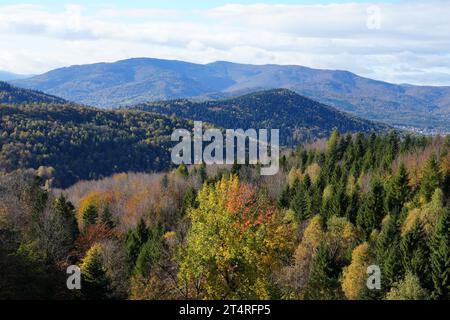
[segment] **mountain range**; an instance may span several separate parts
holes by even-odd
[[[180,61],[145,58],[135,58],[109,63],[101,63],[73,66],[57,69],[26,79],[14,80],[10,82],[21,87],[35,89],[79,103],[95,106],[112,108],[154,101],[181,98],[201,100],[230,97],[257,91],[278,88],[286,88],[317,101],[367,119],[385,122],[392,125],[450,130],[450,87],[440,87],[404,85],[393,84],[361,77],[348,71],[315,69],[292,65],[260,65],[240,64],[222,61],[206,64],[198,64]]]

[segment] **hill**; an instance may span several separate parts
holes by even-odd
[[[450,87],[438,87],[403,85],[392,84],[361,77],[350,72],[337,70],[322,70],[292,65],[253,65],[224,62],[216,62],[204,65],[178,61],[143,58],[136,58],[110,63],[100,63],[67,67],[58,69],[27,79],[11,81],[15,85],[44,91],[75,102],[104,107],[129,105],[151,101],[181,98],[222,98],[262,90],[278,88],[286,88],[313,99],[370,120],[385,121],[392,125],[411,126],[422,128],[440,128],[446,131],[450,130]]]
[[[63,99],[58,97],[46,94],[42,92],[26,89],[19,88],[11,85],[5,82],[0,81],[0,103],[7,104],[35,103],[57,103],[59,104],[68,102]]]
[[[25,105],[0,105],[0,172],[9,172],[19,169],[50,167],[54,169],[54,185],[66,187],[79,180],[88,179],[95,179],[116,173],[129,171],[150,172],[170,167],[170,136],[175,128],[190,128],[189,123],[169,117],[144,112],[128,111],[106,111],[72,105],[42,104],[27,104]]]
[[[5,71],[0,71],[0,81],[7,81],[21,79],[32,77],[32,75],[27,75],[17,74]]]
[[[148,103],[137,105],[136,109],[154,112],[192,120],[205,121],[220,127],[234,129],[240,128],[244,129],[255,128],[280,129],[280,139],[282,145],[294,145],[300,142],[326,137],[336,128],[341,132],[365,132],[383,130],[387,129],[387,126],[364,120],[337,110],[333,108],[297,94],[292,91],[284,89],[275,89],[245,95],[239,97],[215,101],[195,102],[187,100],[177,100]]]

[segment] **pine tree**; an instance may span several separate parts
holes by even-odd
[[[421,184],[421,193],[424,197],[427,202],[430,201],[435,189],[439,188],[441,181],[441,175],[439,166],[436,154],[433,153],[429,159],[424,169]]]
[[[87,225],[95,224],[98,217],[98,211],[97,207],[93,204],[89,204],[83,213],[83,220],[86,226]]]
[[[80,267],[82,276],[82,284],[81,288],[83,296],[87,299],[96,299],[94,300],[102,299],[106,299],[108,296],[108,288],[110,281],[106,275],[106,271],[103,265],[102,254],[102,250],[101,245],[97,244],[91,247],[88,251],[85,258],[84,258]]]
[[[431,263],[431,273],[433,284],[433,288],[432,295],[433,299],[447,300],[450,299],[450,216],[449,212],[450,210],[446,209],[441,217],[438,225],[430,241],[430,249],[431,253],[430,257]]]

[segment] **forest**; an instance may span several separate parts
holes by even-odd
[[[175,128],[192,128],[192,122],[152,113],[127,110],[114,111],[103,110],[71,104],[58,104],[41,102],[36,103],[0,105],[0,172],[11,172],[18,169],[34,168],[53,173],[49,183],[59,187],[67,187],[80,180],[106,177],[116,173],[132,171],[141,172],[152,172],[170,167],[170,136]]]
[[[28,298],[39,299],[233,299],[380,300],[419,299],[448,300],[450,296],[450,137],[425,137],[394,132],[341,134],[335,129],[328,138],[285,150],[280,158],[280,171],[275,176],[260,176],[258,165],[209,166],[204,165],[182,166],[160,173],[117,173],[107,177],[77,182],[69,187],[57,188],[50,182],[55,172],[47,168],[27,169],[28,165],[0,175],[0,280],[0,299]],[[103,123],[117,127],[116,117],[124,117],[133,124],[127,132],[137,142],[146,131],[140,125],[149,114],[94,112],[87,109],[83,111],[85,127],[78,127],[73,119],[72,138],[88,139],[92,130],[101,130]],[[69,265],[79,265],[82,275],[81,290],[68,290],[66,286],[66,270]],[[371,290],[366,286],[367,268],[373,264],[381,268],[381,290]],[[36,116],[32,137],[38,137],[45,124],[56,123],[50,106],[45,120]],[[19,125],[21,113],[35,111],[25,109],[3,110],[2,116]],[[95,134],[96,139],[117,139],[118,144],[128,143],[127,134],[109,137],[101,131]],[[27,134],[7,126],[2,136]],[[162,132],[173,123],[167,118],[165,123],[156,122]],[[73,150],[92,160],[98,161],[91,152]],[[16,149],[25,152],[28,144],[24,142]],[[68,115],[72,109],[68,107],[60,116]]]

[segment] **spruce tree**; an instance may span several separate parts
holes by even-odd
[[[312,262],[312,267],[306,287],[305,292],[305,299],[314,300],[331,300],[340,298],[340,284],[338,280],[338,275],[339,273],[329,246],[322,242],[317,249]]]
[[[112,220],[112,216],[110,210],[108,206],[106,206],[103,211],[101,218],[101,223],[108,227],[110,229],[114,228],[115,227],[115,223]]]
[[[450,299],[450,215],[450,211],[447,207],[444,211],[433,235],[430,241],[430,246],[431,274],[433,283],[432,298],[435,299],[446,300]]]
[[[87,225],[91,225],[96,223],[98,216],[98,211],[97,207],[93,204],[89,204],[86,208],[83,213],[83,220],[86,226]]]
[[[426,287],[429,286],[430,281],[429,276],[429,251],[421,222],[416,221],[411,230],[404,235],[400,243],[400,250],[402,258],[402,263],[405,270],[407,272],[418,275],[421,281],[422,285]]]
[[[371,190],[364,200],[358,212],[356,221],[358,226],[365,232],[366,237],[371,233],[373,229],[378,228],[384,215],[384,192],[383,185],[379,181],[375,181],[372,186]]]
[[[130,265],[134,266],[138,257],[140,251],[142,246],[147,242],[149,235],[149,231],[143,219],[141,218],[138,223],[135,229],[129,231],[126,238],[126,249]]]
[[[406,203],[409,197],[411,191],[409,185],[409,178],[405,167],[403,163],[400,166],[398,173],[394,176],[392,178],[387,185],[386,190],[385,207],[386,211],[390,213],[398,216],[400,213],[404,204]]]
[[[439,166],[436,154],[433,153],[429,159],[424,169],[422,178],[420,191],[423,196],[428,203],[430,201],[435,189],[439,188],[441,181],[441,175]]]
[[[70,242],[74,242],[76,238],[77,238],[79,234],[79,230],[75,215],[75,209],[72,203],[66,199],[62,193],[55,201],[54,205],[57,212],[62,216],[67,227],[70,231],[71,237]]]
[[[106,275],[106,271],[103,265],[102,254],[102,249],[100,245],[96,244],[89,249],[80,267],[81,271],[82,279],[81,291],[83,295],[86,299],[93,300],[99,300],[108,298],[108,294],[109,292],[108,288],[110,281]]]

